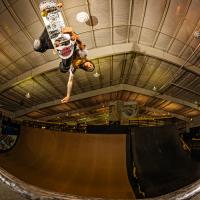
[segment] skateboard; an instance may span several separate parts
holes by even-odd
[[[72,37],[68,34],[64,34],[62,31],[63,28],[65,28],[65,23],[62,14],[61,10],[64,4],[60,3],[56,4],[56,0],[41,0],[39,7],[41,14],[43,20],[48,33],[50,39],[59,57],[63,59],[67,59],[71,57],[73,55],[75,42],[69,38]]]

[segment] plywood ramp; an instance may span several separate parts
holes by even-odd
[[[191,184],[199,179],[200,179],[200,162],[197,162],[191,159],[191,156],[189,152],[184,150],[180,141],[179,136],[174,126],[168,126],[166,127],[145,127],[135,128],[132,137],[132,146],[133,148],[134,162],[137,168],[138,177],[140,185],[143,190],[146,194],[146,197],[154,197],[172,192],[179,189]],[[183,196],[185,192],[184,190]]]
[[[27,128],[23,127],[20,137],[16,146],[9,152],[5,154],[0,154],[0,166],[7,171],[21,180],[38,187],[51,191],[89,197],[115,198],[120,199],[133,199],[134,197],[127,175],[126,164],[126,136],[122,135],[96,134],[92,135],[82,134],[71,134],[46,130]]]

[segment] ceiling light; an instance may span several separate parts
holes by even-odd
[[[200,31],[195,31],[194,34],[195,39],[196,38],[200,38]]]
[[[101,75],[97,72],[96,73],[92,75],[96,78],[97,78]]]
[[[153,91],[157,91],[157,87],[155,85],[153,88]]]
[[[28,100],[31,96],[29,92],[25,94],[25,96]]]
[[[83,23],[88,21],[89,19],[89,15],[85,12],[79,12],[78,14],[77,12],[76,18],[78,22]]]

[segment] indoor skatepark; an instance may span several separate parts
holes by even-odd
[[[171,199],[200,199],[200,78],[200,61],[199,57],[200,45],[200,0],[157,0],[117,0],[49,0],[41,4],[41,0],[0,0],[0,200],[53,199]],[[45,36],[44,27],[47,31]]]

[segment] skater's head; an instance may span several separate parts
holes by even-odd
[[[86,71],[90,72],[94,71],[95,67],[94,63],[91,61],[86,61],[83,65],[83,69]]]
[[[79,45],[80,50],[82,50],[86,49],[86,44],[83,44]]]

